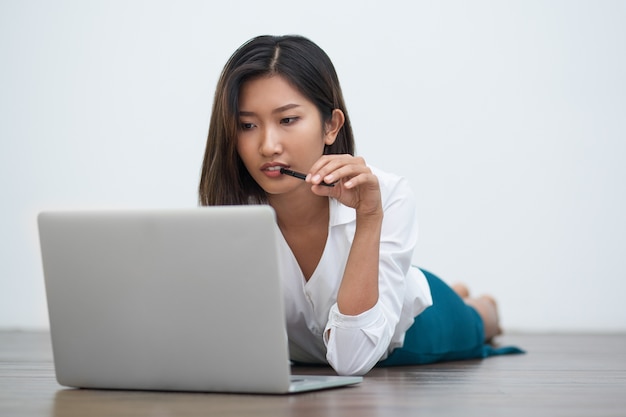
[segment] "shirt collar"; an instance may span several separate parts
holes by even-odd
[[[356,219],[356,214],[354,209],[346,206],[342,204],[337,200],[333,198],[329,198],[329,206],[330,218],[329,222],[331,227],[343,224],[354,222]]]

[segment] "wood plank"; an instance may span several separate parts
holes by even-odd
[[[276,417],[294,415],[301,417],[326,415],[339,416],[403,416],[407,415],[448,416],[496,415],[519,416],[626,416],[626,334],[606,335],[542,334],[507,335],[501,338],[502,343],[515,344],[527,350],[528,354],[411,367],[375,368],[359,386],[287,396],[88,390],[65,389],[56,383],[48,333],[0,332],[0,416],[167,416],[171,415],[270,416]],[[327,367],[298,367],[293,371],[299,373],[333,374]]]

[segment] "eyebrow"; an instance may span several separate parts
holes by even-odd
[[[294,108],[300,107],[300,104],[290,103],[272,110],[272,114],[276,114],[293,109]],[[247,111],[239,111],[239,115],[242,116],[252,116],[257,115],[253,112]]]

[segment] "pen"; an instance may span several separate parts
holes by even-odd
[[[280,170],[281,174],[292,176],[299,179],[304,180],[306,179],[306,174],[305,174],[295,171],[281,167]],[[324,182],[323,182],[319,184],[321,185],[330,187],[334,187],[334,184],[328,184]]]

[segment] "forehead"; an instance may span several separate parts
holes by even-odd
[[[241,86],[239,94],[239,103],[240,111],[256,111],[265,109],[270,111],[288,104],[297,104],[301,106],[313,106],[313,103],[309,100],[297,89],[283,77],[279,75],[272,75],[252,79],[247,81]]]

